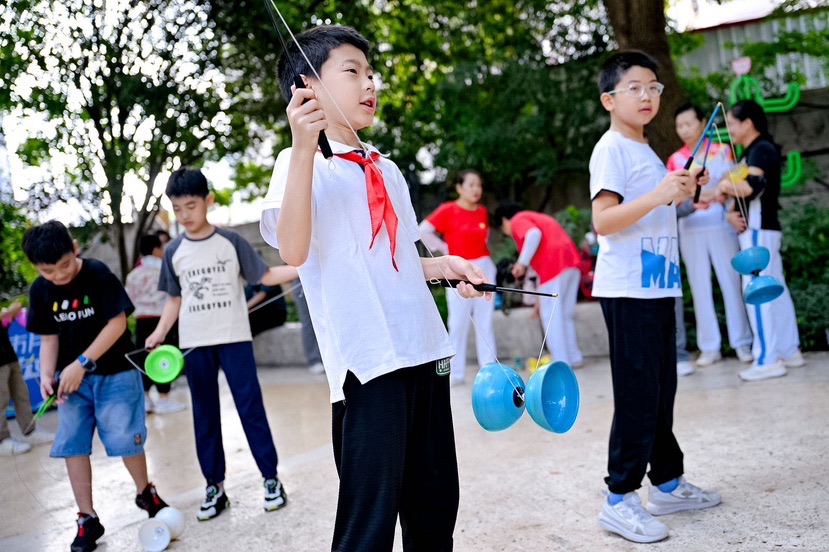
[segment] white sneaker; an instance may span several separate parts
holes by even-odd
[[[154,409],[154,404],[151,398],[150,397],[145,395],[144,404],[144,408],[145,414],[153,413]]]
[[[639,543],[649,543],[663,540],[669,536],[669,531],[666,525],[653,517],[642,505],[637,492],[630,492],[625,494],[622,501],[612,506],[605,499],[602,511],[598,519],[600,526],[609,531],[617,534],[628,540]]]
[[[783,360],[784,365],[791,368],[798,367],[802,367],[805,363],[805,359],[804,359],[800,350],[797,350],[795,354]]]
[[[51,432],[38,428],[27,435],[23,435],[23,442],[33,447],[39,446],[53,442],[55,438],[55,434]]]
[[[16,456],[27,452],[31,450],[31,447],[28,443],[17,441],[10,437],[9,437],[0,442],[0,456]]]
[[[713,364],[718,361],[722,358],[720,351],[711,351],[707,352],[702,352],[696,360],[696,366],[708,366]]]
[[[177,402],[165,397],[160,397],[154,407],[153,411],[157,414],[167,414],[179,412],[184,410],[188,407],[185,404]]]
[[[721,495],[715,491],[705,491],[687,482],[684,476],[682,476],[676,489],[669,493],[662,492],[655,486],[650,486],[647,510],[654,515],[665,515],[687,510],[696,510],[710,508],[721,503]]]
[[[316,362],[318,363],[315,363],[309,367],[309,372],[313,374],[321,374],[325,373],[325,369],[323,364],[320,362]]]
[[[745,381],[758,381],[778,377],[785,376],[787,372],[786,366],[782,360],[779,360],[773,363],[764,365],[759,365],[755,363],[749,368],[739,372],[739,377]]]
[[[752,351],[750,346],[743,346],[737,347],[736,352],[738,358],[740,362],[748,363],[753,362],[754,358]]]
[[[687,376],[693,374],[695,370],[691,362],[687,361],[681,361],[677,363],[677,372],[678,376]]]

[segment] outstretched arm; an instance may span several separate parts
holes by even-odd
[[[422,243],[427,246],[432,253],[440,253],[444,254],[448,253],[448,246],[439,236],[434,225],[427,220],[423,220],[419,226]]]
[[[181,305],[181,296],[172,296],[168,295],[162,314],[154,332],[146,339],[144,346],[148,349],[152,349],[163,343],[170,329],[178,318]]]
[[[275,267],[270,267],[260,280],[261,283],[267,286],[274,286],[283,284],[292,281],[298,277],[297,269],[293,266],[273,266]]]

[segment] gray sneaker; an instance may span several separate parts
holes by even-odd
[[[19,441],[9,437],[0,442],[0,456],[16,456],[30,451],[32,446],[27,443]],[[1,414],[5,416],[5,413]]]
[[[609,531],[617,534],[630,541],[640,543],[648,543],[660,541],[668,537],[669,533],[668,527],[655,518],[642,506],[640,498],[636,492],[630,492],[625,494],[622,501],[612,506],[605,499],[602,511],[598,519],[600,526]]]
[[[738,373],[739,377],[744,381],[759,381],[767,379],[785,376],[787,372],[786,366],[782,359],[770,364],[758,365],[756,362],[752,364],[750,368],[743,370]]]
[[[670,493],[662,492],[655,486],[650,486],[647,509],[650,513],[656,516],[670,514],[682,511],[704,509],[716,506],[721,503],[721,495],[715,491],[705,491],[698,487],[687,482],[684,476],[679,478],[679,485]]]
[[[746,345],[744,346],[737,347],[736,352],[739,361],[744,363],[748,363],[753,362],[754,358],[751,347]]]
[[[24,442],[32,447],[48,444],[54,441],[55,437],[54,433],[38,428],[37,428],[30,433],[22,437],[23,442]]]

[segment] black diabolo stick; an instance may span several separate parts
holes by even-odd
[[[306,88],[302,78],[293,65],[289,54],[287,45],[280,30],[274,11],[274,7],[271,0],[264,0],[267,9],[284,52],[286,62],[293,76],[294,83],[297,89]],[[320,131],[318,143],[323,155],[327,160],[333,158],[333,153],[324,131]]]
[[[500,287],[494,284],[485,283],[479,284],[473,284],[467,281],[463,281],[478,291],[485,292],[491,292],[514,293],[522,294],[557,298],[558,294],[553,293],[553,294],[520,289]],[[445,287],[454,288],[464,280],[431,279],[428,283]]]

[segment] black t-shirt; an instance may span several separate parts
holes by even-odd
[[[8,333],[8,329],[0,324],[0,366],[2,366],[18,361],[15,350],[10,341]],[[1,411],[0,415],[4,415]]]
[[[759,210],[748,208],[749,227],[767,230],[781,230],[778,214],[780,208],[779,199],[781,188],[781,154],[778,146],[766,136],[761,136],[754,140],[744,151],[741,157],[748,165],[760,168],[764,173],[762,177],[752,176],[748,177],[747,181],[752,188],[752,194],[745,198],[746,204],[750,204],[754,200],[759,200]],[[760,217],[759,224],[750,220],[753,214]]]
[[[133,312],[134,308],[122,284],[112,272],[101,262],[93,259],[83,259],[81,269],[72,281],[65,285],[57,286],[42,277],[36,278],[30,289],[30,310],[26,329],[33,333],[44,335],[59,335],[57,370],[62,370],[76,359],[97,337],[108,322],[122,312],[127,316]],[[91,375],[110,375],[125,371],[132,368],[124,355],[133,349],[128,328],[108,351],[97,360],[97,368]]]

